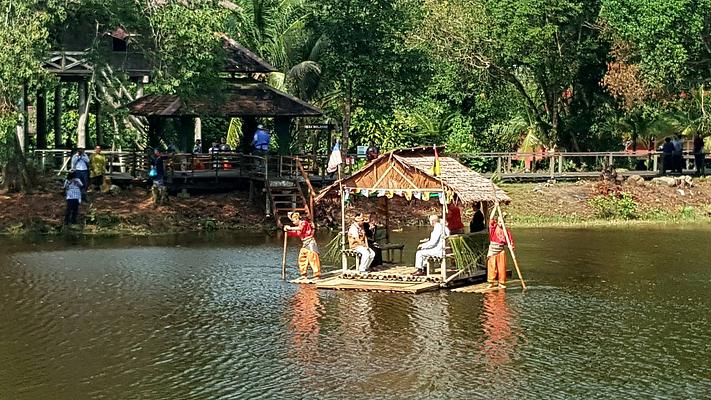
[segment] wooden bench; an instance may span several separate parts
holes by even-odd
[[[360,265],[360,260],[361,254],[356,251],[352,249],[346,249],[341,251],[343,255],[347,258],[351,257],[355,260],[354,268],[357,270],[359,263]],[[346,266],[346,270],[349,270],[350,268],[346,262],[347,268]]]
[[[450,246],[447,238],[445,241],[445,246],[443,254],[440,256],[426,256],[424,260],[426,264],[426,273],[428,276],[431,275],[434,269],[433,266],[440,264],[441,268],[446,268],[447,266],[446,264],[448,260],[452,260],[453,258],[452,250]]]
[[[402,263],[403,261],[403,254],[404,244],[393,243],[377,244],[376,242],[376,246],[380,248],[383,252],[387,252],[387,259],[383,256],[383,262],[394,263],[394,252],[395,250],[399,251],[399,262]]]

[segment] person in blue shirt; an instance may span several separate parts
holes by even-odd
[[[253,139],[253,153],[257,155],[266,155],[269,149],[270,137],[269,131],[267,130],[260,124],[255,132]]]

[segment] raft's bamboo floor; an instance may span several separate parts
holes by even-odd
[[[340,270],[333,271],[323,274],[321,280],[305,279],[296,279],[289,282],[299,284],[312,284],[321,289],[388,292],[411,293],[416,294],[443,288],[441,274],[417,277],[411,275],[416,271],[415,267],[402,265],[387,265],[380,267],[364,276],[358,274],[354,271],[350,270],[344,273]],[[473,280],[479,280],[485,276],[485,272],[480,271],[473,276],[462,277],[462,279]],[[454,275],[457,271],[450,269],[448,276]],[[452,284],[459,281],[455,280]]]

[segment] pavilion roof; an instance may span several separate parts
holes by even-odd
[[[176,95],[160,94],[154,94],[141,97],[125,105],[131,115],[146,116],[175,117],[192,116],[215,117],[242,117],[246,116],[259,117],[271,117],[284,116],[288,117],[309,116],[321,116],[322,112],[311,105],[293,96],[257,81],[244,81],[232,83],[222,95],[211,98],[200,99],[185,102]]]
[[[445,156],[439,156],[440,168],[440,176],[434,176],[431,170],[435,160],[434,152],[432,147],[421,147],[419,148],[396,150],[382,155],[351,176],[338,181],[322,190],[316,198],[317,202],[327,197],[338,197],[340,184],[347,190],[367,194],[389,192],[405,196],[408,198],[421,196],[423,193],[440,192],[444,191],[458,202],[466,205],[478,202],[497,202],[507,203],[511,201],[510,197],[490,180],[471,170],[453,158]]]
[[[268,73],[277,71],[278,70],[251,51],[233,39],[224,34],[217,34],[223,41],[224,47],[226,51],[226,64],[224,68],[224,72],[247,73]]]

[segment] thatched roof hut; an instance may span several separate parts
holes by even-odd
[[[357,193],[363,195],[394,195],[428,200],[430,193],[440,193],[444,190],[448,201],[452,200],[462,205],[469,205],[477,202],[492,203],[496,202],[509,203],[511,198],[490,180],[471,170],[451,157],[439,156],[440,168],[440,176],[435,176],[432,170],[435,160],[434,148],[430,147],[396,150],[382,155],[354,174],[323,189],[315,199],[319,201],[327,197],[338,197],[341,184],[345,193]]]

